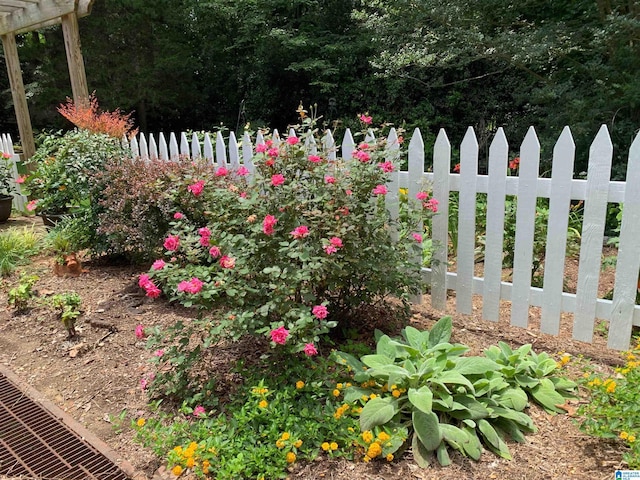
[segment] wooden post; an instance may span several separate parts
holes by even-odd
[[[75,12],[62,16],[62,26],[66,53],[74,101],[76,105],[88,106],[89,97],[83,58],[80,46],[79,31],[77,16]]]
[[[16,115],[21,143],[23,150],[23,160],[27,160],[35,154],[35,145],[32,127],[30,119],[22,75],[15,38],[13,34],[2,35],[2,41],[14,107]]]

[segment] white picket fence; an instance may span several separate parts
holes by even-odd
[[[447,289],[456,291],[456,308],[459,313],[472,314],[472,295],[482,295],[482,315],[485,320],[498,321],[501,300],[511,301],[511,325],[528,328],[530,306],[541,307],[541,331],[558,335],[562,312],[573,313],[573,339],[592,342],[596,319],[609,320],[608,344],[610,348],[622,350],[629,348],[632,325],[640,326],[640,306],[635,305],[640,259],[640,178],[640,134],[630,147],[626,182],[610,181],[613,147],[606,126],[602,126],[590,147],[587,179],[573,179],[575,148],[569,127],[564,129],[554,148],[551,178],[539,178],[540,147],[534,128],[530,129],[520,147],[520,167],[518,176],[507,176],[509,144],[502,129],[498,129],[489,150],[488,175],[477,175],[479,150],[474,130],[469,128],[460,146],[460,173],[451,173],[451,145],[443,129],[435,141],[432,172],[424,172],[425,149],[419,128],[414,131],[408,149],[408,170],[392,174],[387,202],[392,217],[398,217],[398,189],[407,188],[410,199],[428,183],[433,189],[433,197],[439,200],[439,214],[433,218],[432,238],[435,245],[448,245],[449,193],[459,191],[458,246],[455,256],[456,271],[450,271],[446,248],[436,248],[430,268],[422,268],[424,278],[431,287],[431,302],[434,309],[446,309]],[[171,133],[167,143],[164,135],[134,138],[129,145],[134,156],[167,159],[183,156],[205,158],[214,163],[232,168],[243,164],[252,172],[253,142],[247,133],[239,142],[232,131],[227,145],[221,133],[216,134],[215,141],[206,133],[202,143],[194,133],[190,139],[184,133],[177,137]],[[597,298],[607,206],[610,202],[624,204],[613,300]],[[576,294],[563,291],[568,220],[571,200],[585,201]],[[543,288],[531,286],[536,204],[539,197],[550,199]],[[502,281],[505,200],[508,195],[517,195],[516,232],[512,282]],[[476,205],[477,195],[487,193],[486,240],[483,277],[475,276]],[[348,129],[340,147],[342,157],[349,159],[356,145]],[[323,146],[309,145],[310,150],[320,148],[334,159],[338,151],[330,134],[323,139]],[[396,133],[393,129],[388,139],[388,145],[398,145]],[[259,133],[254,144],[264,143]]]
[[[17,164],[20,160],[19,155],[15,153],[12,140],[10,134],[0,134],[0,151],[3,153],[9,153],[12,157],[12,163],[13,185],[17,193],[14,196],[12,208],[24,212],[27,199],[21,192],[20,184],[16,183],[17,179],[20,177],[17,169]]]

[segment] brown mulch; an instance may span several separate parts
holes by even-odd
[[[84,313],[77,323],[79,340],[67,341],[65,328],[46,309],[38,308],[22,315],[16,315],[6,307],[6,291],[18,281],[16,275],[4,280],[0,298],[0,363],[9,368],[104,441],[138,470],[137,479],[152,478],[161,466],[161,461],[150,452],[132,441],[132,432],[128,427],[130,420],[148,414],[147,398],[139,386],[139,379],[151,369],[148,361],[150,354],[133,334],[136,324],[166,326],[190,314],[186,310],[144,297],[136,286],[140,268],[85,263],[86,272],[76,277],[59,278],[53,275],[51,259],[42,256],[27,267],[41,277],[37,285],[40,295],[74,290],[82,297]],[[577,427],[578,418],[567,415],[550,415],[533,405],[528,411],[538,429],[537,433],[528,435],[526,444],[509,443],[513,460],[503,460],[486,451],[478,463],[454,454],[453,465],[445,468],[435,465],[422,470],[413,463],[410,454],[389,464],[384,462],[356,463],[322,457],[311,463],[295,465],[290,472],[290,479],[372,480],[377,479],[568,479],[610,479],[617,468],[622,468],[621,458],[624,447],[618,441],[610,443],[582,434]],[[453,315],[454,340],[469,345],[475,354],[501,340],[514,347],[531,342],[535,350],[556,354],[567,351],[572,357],[567,373],[577,379],[587,361],[600,371],[609,371],[622,360],[619,353],[607,349],[605,337],[597,333],[592,344],[572,340],[570,335],[571,315],[563,319],[559,336],[545,335],[538,330],[539,312],[535,307],[530,310],[530,327],[526,330],[508,324],[509,303],[504,302],[503,317],[498,323],[481,320],[481,298],[475,298],[473,315],[455,314],[455,296],[451,296],[446,312],[438,312],[430,308],[428,294],[423,305],[415,305],[411,322],[414,326],[428,328],[445,313]],[[230,351],[220,349],[217,365],[228,363]],[[607,290],[612,272],[604,272],[602,289]],[[128,414],[122,426],[115,420],[124,409]]]

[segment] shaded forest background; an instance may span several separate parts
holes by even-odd
[[[503,126],[515,153],[528,127],[534,125],[543,145],[543,169],[550,164],[552,146],[565,124],[571,127],[577,146],[576,174],[585,169],[588,147],[601,124],[609,126],[616,152],[614,177],[623,178],[628,149],[640,125],[640,3],[632,0],[450,0],[180,0],[95,0],[91,15],[80,20],[80,31],[89,89],[95,92],[102,108],[130,111],[142,132],[230,129],[241,131],[245,125],[283,128],[296,120],[295,108],[314,104],[328,127],[351,126],[356,114],[367,111],[377,119],[410,129],[419,126],[428,146],[440,128],[445,128],[453,144],[458,145],[467,127],[473,125],[484,152],[498,127]],[[53,27],[17,38],[34,130],[69,128],[55,110],[71,93],[61,28]],[[0,90],[4,112],[0,129],[18,136],[7,77],[0,74]]]

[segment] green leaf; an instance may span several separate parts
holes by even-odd
[[[564,411],[555,405],[561,405],[565,403],[565,400],[563,396],[555,390],[553,383],[548,379],[542,379],[539,385],[531,390],[531,394],[536,402],[542,406],[547,412],[561,412]]]
[[[380,368],[384,369],[387,366],[395,364],[393,359],[385,355],[379,354],[374,354],[372,355],[366,355],[361,358],[362,362],[367,366],[371,368]]]
[[[356,357],[350,354],[338,351],[333,351],[330,355],[330,359],[339,364],[349,366],[353,371],[358,372],[362,372],[364,365]]]
[[[535,432],[536,430],[532,420],[529,416],[522,412],[516,412],[518,411],[495,406],[497,407],[492,407],[492,413],[491,418],[496,418],[501,417],[505,419],[511,420],[519,425],[521,429],[530,432]]]
[[[422,386],[420,389],[409,388],[408,393],[408,397],[413,406],[425,413],[429,413],[432,412],[432,406],[433,394],[430,389],[426,386]]]
[[[432,348],[441,343],[445,343],[449,342],[451,336],[452,330],[452,320],[450,316],[445,316],[436,322],[429,332],[429,336],[427,344],[428,348]]]
[[[517,411],[522,411],[527,405],[528,401],[528,397],[525,391],[518,387],[514,387],[506,390],[494,398],[504,407],[513,409]]]
[[[448,453],[447,446],[445,442],[441,442],[436,451],[436,455],[439,462],[441,466],[447,466],[451,465],[451,461]]]
[[[438,446],[442,440],[442,435],[439,426],[438,416],[434,412],[426,413],[419,410],[414,410],[412,416],[413,426],[423,446],[429,451],[434,451]]]
[[[521,387],[528,388],[533,388],[537,386],[540,382],[540,380],[527,375],[518,375],[518,374],[514,376],[514,377],[516,381]]]
[[[463,453],[463,449],[462,444],[466,441],[468,441],[468,437],[467,433],[456,426],[448,424],[441,424],[440,427],[444,440],[453,448]]]
[[[470,393],[475,392],[473,385],[468,379],[459,372],[455,370],[448,370],[450,371],[445,371],[436,377],[432,379],[433,383],[442,384],[464,385]]]
[[[468,419],[477,420],[477,419],[489,417],[492,413],[486,407],[472,396],[470,395],[453,395],[454,403],[460,404],[465,408],[462,410],[455,410],[449,413],[455,418],[462,419]]]
[[[368,401],[360,414],[360,427],[362,431],[372,430],[374,426],[382,425],[390,421],[398,412],[398,403],[396,399],[392,397],[377,397],[372,400]]]
[[[495,453],[503,458],[508,459],[512,458],[508,448],[502,439],[488,421],[482,419],[478,421],[478,428],[485,439],[489,448]]]
[[[396,357],[396,349],[395,344],[394,346],[390,337],[386,335],[382,335],[377,341],[376,352],[379,355],[385,356],[395,360]]]
[[[479,460],[481,456],[482,452],[482,445],[475,432],[476,431],[472,429],[467,427],[462,430],[467,434],[467,439],[463,442],[462,446],[464,451],[466,455],[475,460]]]
[[[511,420],[502,417],[493,420],[494,426],[502,431],[507,435],[513,440],[519,443],[526,443],[526,438],[517,423]]]
[[[482,375],[488,372],[497,371],[501,370],[501,365],[488,358],[475,356],[473,357],[460,357],[455,360],[455,370],[463,375]]]
[[[427,468],[429,465],[429,460],[430,452],[426,450],[420,441],[417,434],[418,433],[414,433],[412,440],[412,453],[415,460],[419,467],[423,468]]]
[[[411,346],[420,351],[425,350],[427,342],[429,336],[428,332],[423,332],[411,326],[407,326],[403,331],[403,336],[408,342]]]
[[[344,403],[352,403],[359,399],[364,395],[369,396],[370,392],[369,390],[361,387],[352,386],[344,389]]]

